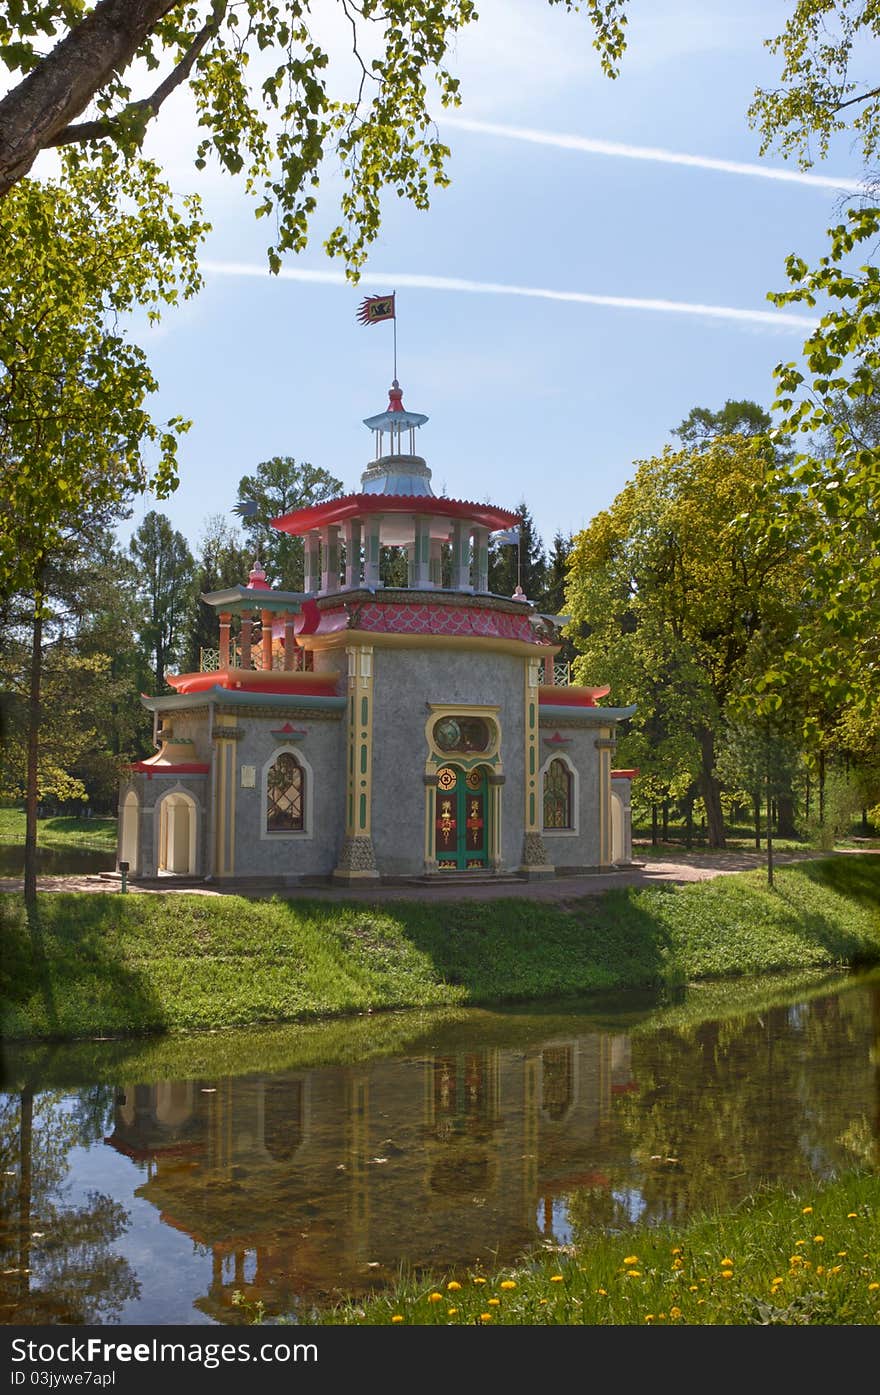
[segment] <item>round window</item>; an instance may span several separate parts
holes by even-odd
[[[443,752],[482,752],[487,750],[491,743],[495,730],[489,722],[479,717],[461,716],[448,716],[440,719],[435,725],[433,735],[436,746]]]

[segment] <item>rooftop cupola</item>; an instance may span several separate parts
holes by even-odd
[[[375,458],[361,475],[361,493],[395,495],[411,497],[418,496],[435,497],[430,483],[431,472],[422,456],[416,454],[415,431],[428,420],[427,415],[409,411],[404,407],[402,390],[395,377],[389,390],[389,402],[386,411],[363,420],[365,424],[375,434]]]

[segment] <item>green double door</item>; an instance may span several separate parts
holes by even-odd
[[[458,767],[447,764],[438,771],[435,808],[435,853],[438,869],[452,871],[484,868],[488,862],[488,789],[486,768],[479,768],[466,772]]]

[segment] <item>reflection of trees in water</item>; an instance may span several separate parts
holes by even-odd
[[[77,1145],[86,1146],[100,1138],[112,1103],[112,1092],[98,1088],[82,1092],[65,1104],[60,1093],[37,1093],[28,1085],[18,1093],[0,1096],[0,1271],[0,1321],[24,1325],[60,1323],[88,1325],[117,1318],[125,1302],[139,1296],[140,1286],[128,1262],[109,1248],[128,1229],[129,1213],[121,1204],[100,1192],[90,1192],[82,1204],[67,1205],[69,1151]]]
[[[880,1094],[876,1062],[880,1057],[880,990],[821,998],[795,1007],[775,1007],[747,1019],[703,1023],[691,1030],[638,1033],[632,1037],[632,1067],[639,1091],[619,1098],[615,1114],[616,1126],[627,1138],[631,1160],[616,1171],[609,1189],[581,1189],[569,1198],[569,1217],[578,1228],[680,1223],[696,1212],[733,1206],[762,1184],[783,1181],[794,1188],[877,1161]]]

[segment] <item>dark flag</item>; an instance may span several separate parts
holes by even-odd
[[[361,304],[357,312],[357,318],[363,324],[373,324],[384,320],[395,319],[395,294],[387,296],[366,297]]]

